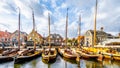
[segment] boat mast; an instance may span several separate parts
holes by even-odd
[[[81,14],[79,17],[78,29],[78,36],[82,35],[81,34]]]
[[[80,41],[79,37],[81,36],[81,14],[79,17],[78,29],[78,46],[80,46]]]
[[[33,22],[33,31],[35,31],[35,24],[34,13],[33,9],[32,8],[32,12]]]
[[[49,47],[51,47],[50,40],[50,14],[48,12],[48,27],[49,31],[48,29],[49,33]]]
[[[18,48],[20,51],[20,9],[19,7],[19,12],[18,23]]]
[[[34,35],[33,35],[34,47],[34,51],[36,49],[35,38],[35,24],[34,13],[33,9],[32,8],[32,12],[33,22],[33,30],[34,34],[33,32]]]
[[[68,23],[68,9],[67,7],[67,11],[66,22],[66,27],[65,38],[65,44],[67,48],[67,35]]]
[[[95,11],[94,20],[94,47],[96,44],[96,25],[97,13],[97,0],[96,1]]]

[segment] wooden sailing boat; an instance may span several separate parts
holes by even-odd
[[[51,48],[50,39],[50,16],[48,12],[48,17],[49,21],[48,19],[49,27],[49,40],[48,38],[49,44],[49,48],[43,50],[42,54],[42,58],[43,62],[47,63],[51,63],[51,62],[55,61],[55,60],[57,56],[57,50],[55,48]]]
[[[0,55],[0,63],[11,61],[13,61],[15,56],[17,55],[17,53],[18,49],[14,48],[10,50],[9,49],[7,50],[3,50],[3,51]]]
[[[15,56],[17,56],[17,52],[18,52],[20,47],[18,45],[18,48],[12,48],[11,50],[7,49],[6,51],[6,49],[2,49],[1,51],[0,58],[0,62],[13,61]],[[19,11],[19,15],[18,20],[19,18],[19,25],[20,23],[20,8]],[[20,30],[20,27],[19,28]]]
[[[19,48],[20,52],[19,50],[18,55],[15,60],[15,63],[21,63],[27,61],[29,61],[39,56],[40,56],[42,51],[40,49],[36,49],[35,39],[34,41],[33,39],[34,43],[34,48],[32,49],[21,49],[20,51],[20,39],[19,41]],[[34,16],[34,12],[32,10],[33,20],[33,31],[35,31],[35,27]],[[20,38],[20,32],[19,33],[19,40]],[[18,30],[20,31],[20,29]],[[20,25],[20,24],[19,23],[19,25]]]
[[[86,49],[83,48],[80,50],[76,52],[79,53],[81,57],[81,58],[90,59],[96,59],[100,56],[99,55],[89,50],[89,48],[84,48]]]
[[[81,56],[82,58],[91,59],[96,59],[100,56],[98,54],[93,52],[89,50],[91,48],[89,47],[83,47],[82,49],[77,51]],[[94,28],[94,47],[96,44],[96,20],[97,8],[97,0],[96,1],[96,6],[95,11],[95,15]],[[92,48],[94,51],[93,47]]]
[[[102,48],[102,50],[99,50],[100,48],[97,50],[101,51],[101,54],[104,59],[115,60],[116,60],[120,61],[120,52],[116,51],[115,49],[111,49],[110,47],[110,49],[106,48]]]
[[[60,54],[61,55],[66,58],[72,59],[76,59],[77,56],[75,52],[72,48],[67,48],[67,33],[68,21],[68,8],[67,10],[66,23],[66,29],[65,36],[66,34],[65,44],[65,48],[58,48],[58,50]]]

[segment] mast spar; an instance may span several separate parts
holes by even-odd
[[[96,0],[95,12],[94,19],[94,47],[96,44],[96,25],[97,13],[97,2],[99,1]]]
[[[50,41],[50,14],[48,12],[48,25],[49,31],[48,29],[49,33],[49,48],[51,46]]]
[[[81,34],[81,14],[79,17],[78,29],[78,36],[82,35]]]
[[[36,49],[36,45],[35,38],[35,21],[33,8],[30,9],[32,9],[32,13],[33,21],[33,31],[34,32],[33,35],[34,33],[33,37],[34,45],[34,51]]]
[[[80,48],[80,42],[81,38],[80,40],[79,38],[81,35],[81,14],[79,17],[78,28],[78,40],[79,45],[78,45]]]
[[[20,51],[20,9],[19,7],[19,12],[18,23],[18,48]]]
[[[35,32],[35,24],[34,13],[33,9],[32,8],[32,12],[33,20],[33,29]]]
[[[66,27],[65,38],[65,44],[67,47],[67,34],[68,30],[67,32],[68,26],[68,9],[67,7],[67,11],[66,22]]]

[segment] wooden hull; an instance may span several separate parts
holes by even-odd
[[[77,56],[72,54],[72,55],[67,53],[63,53],[63,57],[70,59],[76,59]]]
[[[109,55],[104,55],[104,58],[107,59],[111,59],[111,56]]]
[[[13,61],[15,59],[13,57],[5,56],[0,56],[0,63],[9,62],[9,61]]]
[[[52,56],[51,54],[45,55],[43,51],[42,55],[42,61],[45,63],[50,63],[54,62],[57,56],[57,50],[55,48],[54,53]]]
[[[79,53],[82,58],[89,59],[96,59],[100,56],[99,55],[95,54],[88,54],[81,51],[76,52]]]
[[[41,51],[36,51],[38,52],[35,51],[34,53],[28,56],[17,56],[15,60],[15,63],[22,63],[33,60],[34,59],[40,56],[41,55]]]
[[[4,52],[4,50],[1,56],[0,57],[0,63],[9,62],[9,61],[13,61],[15,56],[17,55],[18,50],[16,49],[12,49],[14,50]]]
[[[68,58],[63,57],[63,59],[67,62],[68,62],[72,64],[77,64],[77,61],[76,60],[72,60]]]
[[[65,58],[70,59],[76,59],[77,55],[75,54],[70,54],[66,52],[65,53],[65,49],[61,49],[59,48],[58,50],[59,54]]]
[[[64,49],[58,48],[58,51],[59,55],[63,57]]]
[[[120,57],[113,57],[114,60],[119,60],[120,62]]]
[[[42,56],[42,61],[47,64],[50,63],[54,63],[56,60],[56,56],[52,56],[54,57],[45,57],[43,58]]]
[[[110,53],[103,53],[104,59],[108,59],[113,60],[113,55]]]
[[[120,61],[120,54],[113,54],[113,59],[116,60]]]
[[[105,53],[104,55],[105,59],[116,60],[120,60],[120,55],[118,54]]]

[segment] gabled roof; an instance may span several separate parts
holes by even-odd
[[[40,34],[36,31],[34,32],[38,35],[39,35],[40,38],[42,38],[41,34]]]
[[[114,36],[110,34],[103,31],[97,30],[96,33],[98,35],[106,35],[107,37],[110,36]],[[93,36],[94,34],[94,30],[87,30],[90,31]]]
[[[10,34],[12,33],[5,31],[0,31],[0,37],[10,37]]]
[[[53,36],[51,37],[56,38],[58,35],[61,39],[63,37],[59,34],[53,33],[55,34],[50,34],[50,36]],[[47,38],[49,37],[48,35]]]
[[[28,35],[26,32],[24,32],[20,31],[21,34]],[[16,34],[14,33],[18,33],[18,30],[17,30],[15,31],[10,35]]]
[[[36,31],[32,30],[32,31],[29,35],[33,33],[37,34],[40,38],[42,38],[41,34],[40,34]]]

